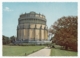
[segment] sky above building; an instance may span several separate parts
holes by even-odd
[[[15,35],[13,36],[17,36],[17,31],[18,19],[20,15],[26,13],[24,12],[28,13],[32,11],[37,12],[35,13],[39,13],[45,15],[47,20],[47,25],[49,29],[51,25],[60,18],[64,16],[78,16],[78,3],[76,2],[3,2],[2,5],[2,13],[3,11],[2,16],[3,16],[2,19],[2,35],[9,36],[9,37]]]

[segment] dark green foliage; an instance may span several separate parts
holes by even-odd
[[[9,37],[3,35],[2,37],[2,41],[3,45],[11,43],[10,42],[10,41]]]
[[[16,37],[15,36],[11,36],[10,38],[6,36],[2,35],[2,41],[3,45],[14,43],[14,42],[16,39]]]
[[[16,37],[14,36],[12,36],[10,37],[11,43],[14,43],[16,39]]]

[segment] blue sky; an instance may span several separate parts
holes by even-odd
[[[10,36],[8,37],[15,35],[13,36],[17,36],[17,31],[18,19],[21,13],[22,14],[23,13],[24,15],[25,12],[28,13],[31,11],[35,11],[36,13],[40,13],[46,16],[47,21],[47,25],[49,29],[51,25],[60,18],[64,16],[78,16],[78,3],[76,2],[3,2],[2,5],[2,12],[3,10],[2,17],[3,15],[2,20],[2,34],[6,36]]]

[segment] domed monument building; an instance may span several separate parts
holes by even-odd
[[[25,42],[34,41],[47,41],[48,39],[48,28],[46,24],[47,20],[46,20],[45,16],[39,13],[39,14],[35,12],[31,11],[33,12],[22,14],[21,14],[18,20],[17,33],[17,37],[18,41],[24,41],[22,42],[27,41]]]

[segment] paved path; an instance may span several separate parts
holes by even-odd
[[[29,55],[27,56],[50,56],[51,49],[50,49],[47,47],[46,47],[42,49]]]

